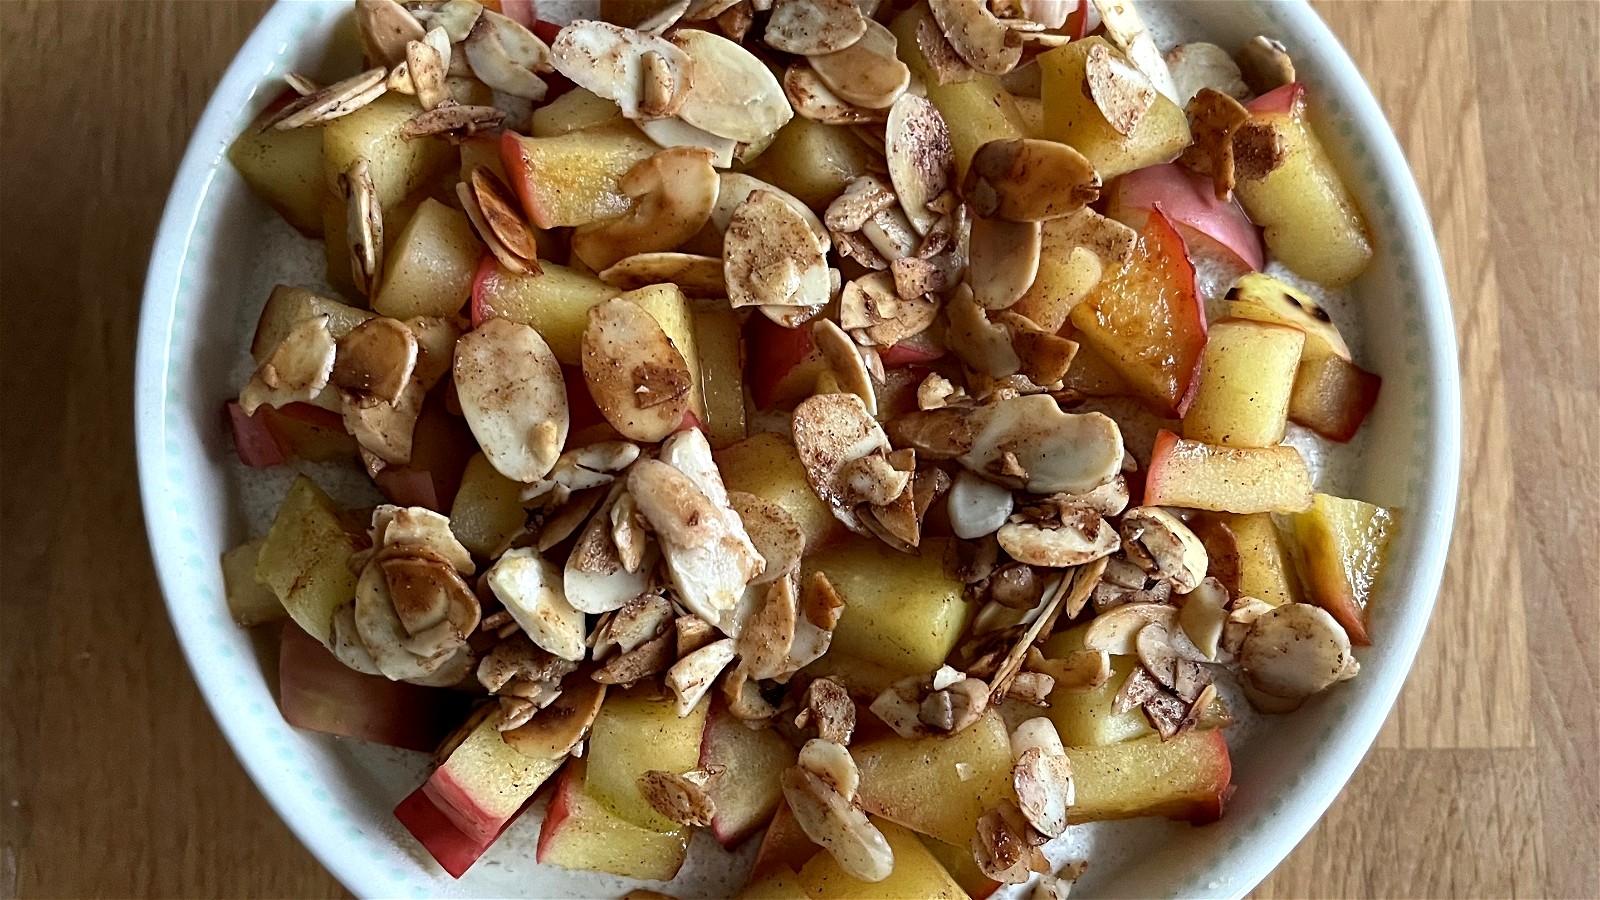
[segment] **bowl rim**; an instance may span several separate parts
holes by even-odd
[[[1441,586],[1456,509],[1462,437],[1457,341],[1447,282],[1431,222],[1415,178],[1381,106],[1345,48],[1306,1],[1247,0],[1255,5],[1269,5],[1286,28],[1313,39],[1334,83],[1340,84],[1360,133],[1356,140],[1367,148],[1394,193],[1398,233],[1405,237],[1405,257],[1416,263],[1416,281],[1426,357],[1422,365],[1431,382],[1425,439],[1432,452],[1426,463],[1416,510],[1407,510],[1408,526],[1421,529],[1416,569],[1405,590],[1407,604],[1397,617],[1402,630],[1386,650],[1397,663],[1395,674],[1350,709],[1347,724],[1310,766],[1309,776],[1249,852],[1241,852],[1222,895],[1241,898],[1283,862],[1338,796],[1366,755],[1392,709],[1415,660]],[[152,247],[142,299],[135,364],[135,448],[146,533],[161,592],[186,661],[208,708],[239,762],[274,811],[318,861],[346,887],[359,894],[376,886],[368,865],[354,855],[336,852],[341,841],[332,824],[298,814],[285,790],[278,788],[273,767],[250,746],[245,726],[222,706],[222,697],[202,678],[208,667],[195,627],[180,614],[173,598],[181,591],[191,565],[154,514],[170,505],[154,472],[166,442],[169,404],[178,400],[168,378],[177,303],[185,261],[194,249],[198,219],[216,180],[217,165],[234,136],[231,127],[240,104],[253,96],[261,84],[262,60],[273,56],[286,26],[303,15],[297,3],[277,0],[230,62],[198,121],[177,170]]]

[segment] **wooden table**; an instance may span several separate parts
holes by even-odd
[[[1321,824],[1259,891],[1259,896],[1600,896],[1600,735],[1597,730],[1600,449],[1600,70],[1600,5],[1573,2],[1413,3],[1328,2],[1318,6],[1372,81],[1421,181],[1449,273],[1461,343],[1467,430],[1461,514],[1437,616],[1402,699],[1371,755]],[[189,132],[220,73],[266,5],[252,2],[34,2],[1,4],[4,190],[0,270],[8,319],[4,332],[3,633],[3,782],[0,786],[0,896],[328,896],[344,892],[274,816],[223,743],[180,657],[146,557],[132,455],[130,382],[141,280],[161,205]]]

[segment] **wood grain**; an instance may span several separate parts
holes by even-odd
[[[1462,506],[1439,610],[1411,680],[1377,747],[1324,820],[1256,894],[1262,897],[1600,897],[1600,720],[1595,712],[1600,653],[1600,354],[1600,66],[1600,5],[1562,2],[1412,2],[1322,2],[1317,5],[1372,82],[1418,175],[1447,266],[1459,328],[1467,426]],[[273,815],[225,747],[184,666],[155,588],[142,531],[131,451],[131,374],[139,289],[160,206],[189,132],[217,78],[265,6],[265,2],[0,3],[0,151],[14,176],[4,182],[0,267],[7,310],[49,313],[10,319],[0,336],[3,387],[12,404],[3,422],[0,629],[0,897],[337,896],[344,893]]]

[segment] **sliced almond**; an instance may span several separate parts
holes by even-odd
[[[613,539],[609,513],[619,498],[626,493],[620,483],[613,486],[606,500],[584,526],[566,562],[563,578],[570,602],[580,611],[586,613],[601,613],[622,607],[648,590],[656,556],[654,545],[648,546],[639,564],[630,571]]]
[[[1032,565],[1059,568],[1082,565],[1111,554],[1117,549],[1116,531],[1104,518],[1093,512],[1079,520],[1051,526],[1022,522],[1013,522],[1001,527],[996,534],[1002,548],[1017,561]]]
[[[1065,216],[1096,200],[1100,193],[1101,181],[1092,164],[1078,150],[1060,142],[1032,139],[1009,139],[987,142],[975,152],[962,187],[962,193],[979,217],[991,217],[1020,222],[1037,221]]]
[[[1177,46],[1166,52],[1165,59],[1177,93],[1174,99],[1181,106],[1186,104],[1203,88],[1209,88],[1228,95],[1241,102],[1250,98],[1251,92],[1244,80],[1239,66],[1223,48],[1211,43],[1194,42]]]
[[[533,275],[538,261],[525,258],[514,252],[503,243],[491,224],[470,184],[464,181],[456,183],[455,188],[458,201],[474,230],[501,266],[516,275]]]
[[[682,775],[660,770],[649,770],[637,779],[640,792],[653,809],[666,818],[680,825],[695,827],[710,826],[716,813],[716,806],[703,784]]]
[[[836,679],[824,677],[812,681],[807,687],[802,702],[803,708],[795,723],[798,728],[805,728],[815,725],[821,743],[829,743],[841,749],[848,744],[856,726],[857,714],[855,704],[846,688]],[[847,791],[841,783],[841,793],[852,798],[855,793],[853,784]],[[809,765],[803,758],[801,765]]]
[[[592,674],[592,680],[602,684],[627,686],[665,671],[675,662],[675,636],[670,630],[647,641],[635,649],[611,658],[599,669]]]
[[[1084,645],[1086,649],[1103,651],[1113,655],[1131,655],[1136,653],[1136,639],[1139,632],[1154,622],[1169,630],[1177,623],[1177,608],[1166,604],[1137,602],[1122,605],[1101,614],[1094,619],[1084,633]]]
[[[378,202],[369,162],[364,157],[356,159],[338,181],[347,204],[346,235],[352,264],[352,278],[359,291],[367,296],[374,296],[383,273],[384,251],[383,212]]]
[[[727,227],[724,242],[724,272],[731,304],[736,308],[750,305],[807,307],[824,303],[829,299],[829,277],[823,249],[806,221],[778,196],[770,192],[757,190],[735,209]]]
[[[417,361],[418,345],[415,333],[397,320],[379,316],[363,322],[339,340],[336,360],[329,379],[330,383],[341,391],[390,403],[397,401],[402,391],[410,381]]]
[[[1202,88],[1187,105],[1186,113],[1189,118],[1193,142],[1181,154],[1178,162],[1194,171],[1211,177],[1215,198],[1224,202],[1230,198],[1236,181],[1236,166],[1234,136],[1251,118],[1249,111],[1234,98],[1209,88]]]
[[[804,118],[830,125],[852,125],[883,121],[885,117],[883,110],[860,107],[838,96],[809,64],[795,61],[785,70],[782,82],[784,92],[796,114]]]
[[[780,578],[758,594],[760,599],[741,627],[736,646],[742,667],[752,679],[776,679],[793,671],[789,661],[789,653],[796,631],[798,609],[792,579]]]
[[[889,208],[876,213],[862,226],[861,233],[884,259],[890,261],[914,255],[919,245],[919,236],[902,210],[897,208]]]
[[[487,167],[475,166],[469,174],[468,180],[485,224],[504,247],[521,259],[537,262],[537,245],[533,231],[523,218],[518,203],[513,199],[509,188]]]
[[[765,569],[751,584],[764,584],[798,572],[801,558],[805,550],[805,537],[798,522],[785,507],[757,495],[736,491],[729,491],[729,503],[738,514],[757,551],[765,561]]]
[[[755,682],[750,678],[742,665],[734,665],[723,678],[722,693],[730,714],[746,723],[762,723],[776,715],[777,709],[764,698]]]
[[[827,850],[846,873],[863,881],[880,882],[889,877],[894,867],[894,855],[885,838],[861,810],[825,780],[804,767],[794,766],[784,771],[782,778],[783,792],[797,823],[810,839]]]
[[[973,409],[949,409],[906,414],[891,424],[905,438],[917,420],[926,419],[933,428],[951,429],[949,437],[958,440],[944,448],[918,445],[919,454],[928,453],[934,458],[957,458],[966,468],[980,474],[997,472],[1008,453],[1023,471],[1026,489],[1039,494],[1087,492],[1113,479],[1119,473],[1123,450],[1120,431],[1114,421],[1100,413],[1066,414],[1048,395],[1037,394],[1002,400]],[[896,445],[908,445],[898,435]],[[940,449],[954,452],[939,454]]]
[[[473,0],[448,0],[448,2],[410,3],[409,7],[424,27],[430,29],[437,27],[444,30],[452,43],[459,43],[469,36],[484,8]]]
[[[645,593],[629,601],[615,611],[595,630],[593,655],[596,660],[605,660],[613,650],[625,654],[664,634],[675,618],[672,603],[656,593]]]
[[[504,318],[491,318],[456,342],[454,368],[455,385],[463,414],[486,456],[499,472],[514,481],[533,482],[550,472],[566,439],[569,421],[566,390],[558,360],[535,329]]]
[[[486,575],[487,584],[522,629],[537,646],[563,659],[580,662],[585,656],[586,633],[583,614],[571,606],[566,597],[560,569],[540,556],[531,547],[506,551]]]
[[[724,172],[719,174],[720,185],[717,202],[711,216],[712,224],[719,233],[725,233],[730,226],[735,211],[758,191],[764,191],[780,200],[801,217],[815,236],[825,254],[831,247],[829,231],[812,210],[801,200],[769,183],[742,173]]]
[[[491,10],[483,10],[461,46],[461,50],[479,81],[499,92],[536,102],[541,101],[549,88],[538,73],[550,70],[550,48],[520,22]]]
[[[1031,825],[1042,834],[1051,837],[1058,837],[1065,832],[1068,823],[1067,812],[1074,802],[1074,787],[1070,762],[1063,751],[1049,753],[1035,745],[1026,749],[1017,756],[1012,772],[1012,779],[1020,810]]]
[[[855,498],[848,483],[846,467],[851,461],[891,449],[887,436],[861,400],[853,394],[835,393],[814,396],[798,405],[791,420],[793,440],[808,481],[817,495],[846,526],[861,533],[862,527],[854,514]]]
[[[682,658],[667,670],[666,685],[675,697],[677,714],[681,717],[687,716],[710,688],[716,678],[735,657],[735,639],[725,638],[698,649]]]
[[[730,167],[734,163],[738,142],[711,133],[690,124],[677,117],[666,117],[657,119],[643,120],[636,123],[652,141],[664,148],[686,148],[701,149],[709,152],[712,165],[719,169]]]
[[[1297,80],[1296,70],[1285,46],[1280,42],[1264,36],[1256,36],[1245,43],[1236,57],[1243,79],[1250,89],[1260,96]]]
[[[1155,89],[1176,102],[1176,90],[1162,54],[1151,33],[1145,24],[1136,5],[1125,0],[1091,0],[1099,13],[1106,37],[1126,55],[1128,59]]]
[[[937,216],[929,207],[930,201],[944,193],[954,179],[955,164],[949,129],[939,111],[929,100],[907,93],[898,98],[891,107],[885,128],[885,154],[890,177],[905,215],[919,234],[928,234]]]
[[[1031,844],[1028,839],[1029,824],[1013,802],[1007,799],[1000,801],[999,805],[986,811],[978,818],[972,844],[973,853],[979,869],[987,878],[1006,884],[1019,884],[1027,881],[1032,874],[1029,868]]]
[[[338,660],[349,668],[364,674],[381,676],[383,673],[361,639],[357,629],[354,613],[354,601],[341,606],[333,615],[330,640],[328,649]]]
[[[700,299],[723,297],[726,293],[722,260],[714,257],[674,252],[656,252],[630,255],[599,273],[597,277],[605,283],[622,291],[626,291],[655,284],[668,283],[676,284],[688,297]]]
[[[654,317],[632,301],[617,297],[590,308],[583,336],[582,357],[585,382],[594,401],[609,423],[628,439],[658,441],[677,429],[689,407],[692,374],[682,354],[673,344]]]
[[[630,471],[627,485],[641,512],[656,533],[668,566],[668,572],[683,604],[708,621],[719,624],[738,603],[747,584],[762,570],[764,563],[754,549],[734,511],[714,503],[690,478],[667,463],[642,458]],[[695,429],[685,435],[699,435]]]
[[[395,0],[356,0],[356,25],[367,58],[386,67],[393,67],[405,61],[407,44],[412,41],[421,41],[426,30],[411,13]]]
[[[443,29],[433,28],[424,39],[410,42],[406,49],[406,73],[417,100],[424,110],[433,110],[452,98],[446,83],[451,47],[449,40]]]
[[[329,316],[321,315],[305,319],[295,326],[261,363],[240,393],[239,401],[246,414],[252,414],[263,404],[276,407],[295,402],[303,402],[315,399],[329,382],[336,365],[337,345],[329,328]]]
[[[601,18],[608,22],[635,29],[648,34],[659,35],[669,28],[688,12],[693,4],[688,0],[662,0],[658,2],[640,3],[633,0],[602,0],[600,6]]]
[[[693,61],[693,80],[678,115],[687,122],[713,134],[745,143],[760,141],[774,134],[793,117],[793,112],[777,79],[762,61],[738,43],[703,30],[681,29],[671,39]]]
[[[915,42],[931,72],[935,83],[942,85],[972,81],[975,71],[957,52],[931,16],[923,15],[918,18],[915,34]]]
[[[668,40],[632,29],[592,20],[578,20],[563,28],[551,48],[551,60],[556,70],[578,85],[604,98],[616,101],[627,119],[636,119],[646,116],[641,107],[644,97],[642,73],[644,54],[654,53],[672,76],[671,94],[675,96],[688,93],[693,63],[688,54]]]
[[[846,102],[868,109],[888,109],[910,84],[910,69],[896,57],[896,37],[885,27],[870,19],[865,19],[866,29],[862,36],[848,47],[834,52],[809,57],[809,63],[829,89]]]
[[[817,348],[821,351],[841,389],[860,398],[870,414],[877,414],[877,397],[871,376],[856,345],[835,322],[827,319],[818,319],[813,326],[813,340]]]
[[[948,325],[947,339],[955,354],[972,370],[994,378],[1002,378],[1017,373],[1023,365],[1007,328],[990,320],[983,308],[972,298],[972,292],[963,284],[946,305]]]
[[[1009,489],[986,480],[970,472],[962,471],[955,478],[948,496],[949,518],[956,537],[969,540],[992,534],[1005,525],[1014,505],[1012,494]]]
[[[288,130],[321,124],[340,118],[366,106],[385,93],[387,72],[379,66],[302,97],[288,104],[263,121],[260,129]]]
[[[1183,596],[1178,621],[1184,633],[1200,652],[1209,659],[1216,660],[1227,619],[1228,592],[1217,579],[1208,577],[1193,590]]]
[[[447,105],[415,115],[402,126],[401,135],[404,140],[413,140],[430,136],[449,135],[459,138],[468,138],[478,133],[500,127],[506,118],[506,113],[497,107],[470,105]]]
[[[1033,668],[1050,675],[1055,681],[1056,689],[1070,693],[1078,693],[1096,690],[1108,682],[1112,671],[1108,654],[1102,650],[1080,650],[1071,652],[1059,659],[1042,658]]]
[[[1237,654],[1241,673],[1256,690],[1284,698],[1298,698],[1314,694],[1341,680],[1352,657],[1348,635],[1325,609],[1310,604],[1288,603],[1256,617]]]
[[[968,273],[967,278],[977,303],[986,309],[996,310],[1009,308],[1022,298],[1037,277],[1042,245],[1042,232],[1039,222],[1014,222],[996,218],[975,217],[971,224]]]
[[[810,56],[843,50],[858,41],[866,31],[866,20],[855,0],[776,0],[762,38],[768,45],[782,52]]]
[[[984,0],[930,0],[929,6],[935,20],[957,54],[976,70],[991,75],[1003,75],[1015,68],[1021,59],[1022,49],[1021,37],[990,11]]]
[[[563,683],[563,690],[558,698],[519,727],[502,732],[501,738],[513,749],[525,756],[538,759],[559,759],[567,755],[584,738],[602,706],[607,686],[586,678],[573,678]]]
[[[1085,60],[1086,81],[1089,94],[1096,107],[1115,131],[1124,136],[1131,134],[1154,103],[1157,93],[1146,78],[1134,67],[1113,53],[1105,45],[1097,44],[1090,48]]]
[[[1124,512],[1121,523],[1122,542],[1129,558],[1153,578],[1170,581],[1177,592],[1186,593],[1195,589],[1206,576],[1207,553],[1203,542],[1178,517],[1159,507],[1140,507]]]

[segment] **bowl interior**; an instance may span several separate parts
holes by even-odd
[[[344,884],[363,896],[618,896],[628,888],[622,879],[538,867],[534,861],[538,811],[523,816],[460,882],[447,877],[393,819],[391,810],[423,777],[426,761],[419,755],[298,731],[283,723],[274,701],[275,644],[236,628],[228,618],[217,561],[222,551],[263,530],[290,472],[243,473],[217,412],[249,370],[241,349],[272,283],[323,284],[321,246],[302,240],[255,199],[224,159],[226,146],[277,88],[274,80],[285,71],[351,70],[354,61],[337,61],[335,34],[350,35],[347,2],[279,4],[268,14],[230,68],[201,121],[178,176],[154,250],[141,325],[136,392],[140,475],[151,545],[176,630],[207,701],[244,765],[281,816]],[[1292,849],[1348,779],[1391,707],[1423,633],[1439,581],[1453,512],[1459,453],[1459,408],[1454,340],[1444,282],[1428,219],[1391,131],[1350,60],[1308,6],[1221,0],[1203,4],[1146,4],[1164,35],[1233,46],[1258,33],[1286,42],[1311,93],[1318,130],[1359,197],[1376,236],[1377,259],[1355,286],[1341,327],[1354,336],[1359,359],[1385,377],[1379,403],[1360,439],[1330,455],[1318,488],[1400,508],[1400,525],[1371,615],[1376,644],[1362,653],[1362,676],[1264,728],[1230,733],[1237,791],[1225,820],[1202,829],[1160,822],[1108,823],[1074,831],[1094,862],[1081,885],[1090,894],[1135,896],[1240,896],[1251,888]],[[726,896],[736,887],[743,865],[726,865],[714,842],[701,835],[674,891]],[[366,488],[319,468],[311,474],[347,502],[358,502]]]

